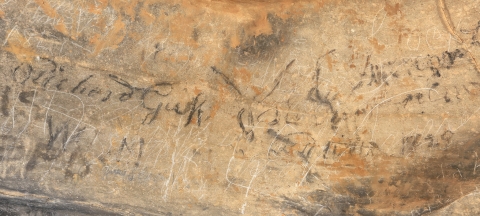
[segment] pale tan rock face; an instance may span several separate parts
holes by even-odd
[[[475,0],[381,1],[304,1],[282,0],[277,1],[223,0],[214,1],[104,0],[73,1],[63,0],[0,0],[0,138],[1,214],[34,214],[217,215],[436,215],[476,215],[478,173],[480,98],[480,2]]]

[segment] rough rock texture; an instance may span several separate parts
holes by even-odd
[[[474,215],[479,213],[477,185],[479,181],[480,126],[480,2],[476,0],[428,0],[422,1],[362,0],[172,0],[0,0],[0,214],[61,215],[306,215]]]

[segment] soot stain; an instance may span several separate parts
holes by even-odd
[[[283,201],[277,202],[283,210],[293,210],[300,215],[402,215],[406,214],[421,215],[436,211],[465,195],[475,190],[475,185],[479,182],[480,176],[477,169],[478,165],[478,152],[480,152],[480,137],[473,138],[464,144],[451,141],[453,133],[448,131],[442,137],[442,141],[455,143],[449,148],[438,148],[432,152],[432,156],[428,159],[411,157],[388,157],[394,163],[387,163],[388,173],[378,173],[378,165],[370,168],[365,167],[371,175],[365,177],[353,176],[346,179],[339,179],[335,185],[327,190],[313,190],[299,195],[309,201],[292,197],[283,197]],[[416,133],[415,135],[404,137],[404,143],[406,149],[414,148],[422,136]],[[394,210],[386,206],[396,206]]]
[[[271,56],[275,56],[279,49],[284,46],[288,44],[289,38],[292,36],[293,20],[290,19],[285,21],[273,14],[268,14],[267,19],[270,24],[272,29],[272,33],[270,34],[250,35],[249,37],[245,32],[241,33],[243,38],[241,44],[234,48],[234,52],[235,52],[239,60],[244,61],[255,61],[259,59],[267,60]]]

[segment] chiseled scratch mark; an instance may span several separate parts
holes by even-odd
[[[372,32],[371,37],[372,39],[375,35],[381,28],[383,24],[387,14],[386,11],[381,22],[379,26],[376,31],[374,30],[375,24],[375,22],[377,19],[378,14],[383,10],[385,9],[383,8],[379,10],[376,14],[372,24]]]
[[[251,176],[252,176],[249,182],[248,186],[243,185],[232,182],[229,178],[228,175],[230,171],[230,166],[235,157],[235,152],[237,145],[237,143],[236,143],[232,153],[232,155],[228,163],[226,172],[225,173],[225,179],[226,179],[228,183],[228,187],[227,188],[231,185],[234,185],[238,187],[244,188],[246,189],[245,196],[245,202],[244,202],[239,210],[240,210],[243,215],[245,213],[245,209],[247,205],[247,200],[249,192],[252,186],[252,184],[254,180],[258,175],[260,171],[259,170],[260,162],[257,160],[256,159],[257,165],[255,171]]]
[[[12,131],[15,127],[15,107],[17,103],[19,97],[21,93],[18,93],[16,97],[15,96],[15,101],[12,108]]]
[[[165,194],[163,196],[164,201],[166,201],[168,196],[169,183],[170,183],[173,173],[173,169],[175,164],[175,158],[176,148],[175,150],[172,154],[171,161],[172,159],[171,164],[171,165],[168,179],[166,180],[164,184],[165,184],[166,189],[165,190]]]
[[[8,41],[9,38],[13,31],[16,30],[17,26],[16,24],[11,30],[7,36],[3,44],[5,46]]]
[[[375,120],[375,122],[371,133],[371,137],[370,141],[373,142],[377,141],[376,140],[374,136],[375,136],[375,130],[377,125],[378,119],[378,115],[379,109],[377,106],[376,110],[377,109]]]
[[[250,191],[253,180],[256,178],[259,172],[259,167],[260,163],[257,159],[257,164],[256,169],[250,180],[248,187],[246,187],[245,200],[245,201],[240,209],[242,214],[245,214],[245,209],[247,205],[247,200],[246,200],[248,196],[249,192]]]
[[[87,49],[76,43],[72,42],[71,42],[73,45],[78,47],[90,53],[92,53],[94,52]]]

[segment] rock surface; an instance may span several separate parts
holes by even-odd
[[[0,0],[0,190],[0,214],[144,215],[462,215],[479,214],[477,187],[479,182],[478,157],[480,153],[480,96],[480,4],[479,0],[373,1],[311,0],[118,0]]]

